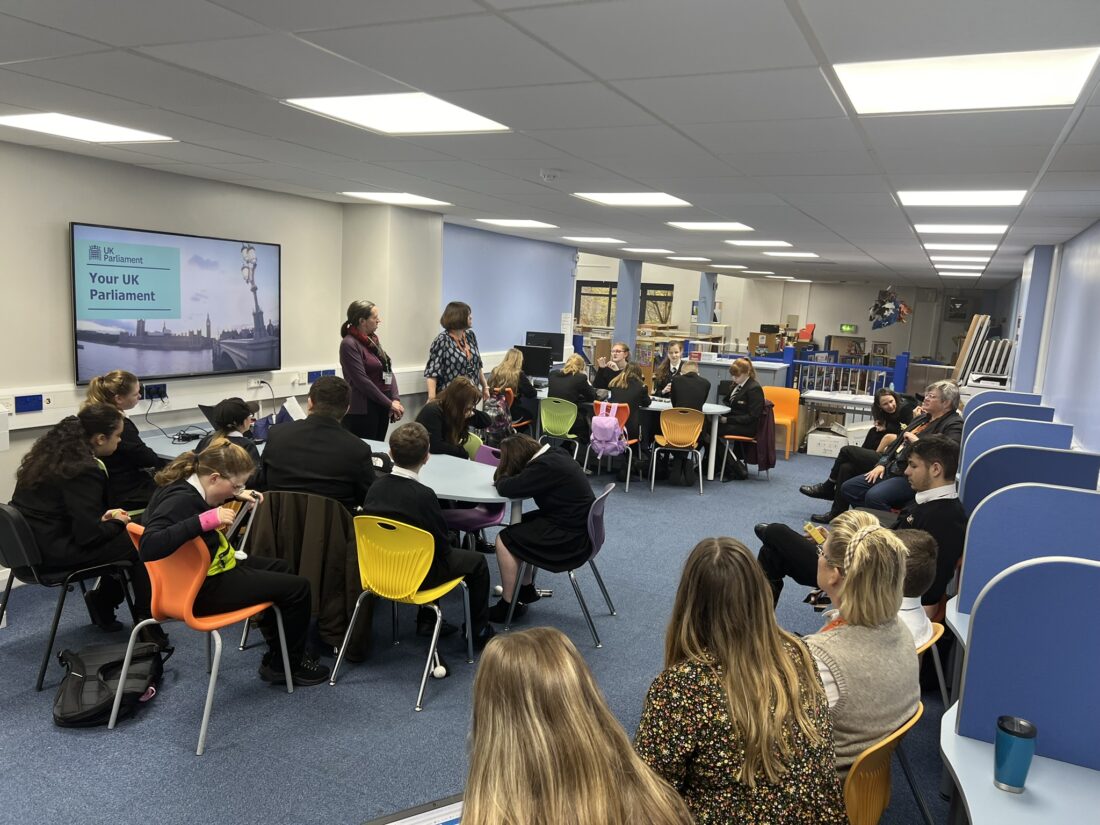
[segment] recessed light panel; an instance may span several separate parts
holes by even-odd
[[[608,206],[665,207],[681,207],[692,206],[688,202],[667,193],[659,192],[575,192],[573,196]]]
[[[743,247],[790,247],[793,245],[785,241],[777,240],[725,240],[724,242],[731,245]]]
[[[1019,206],[1026,195],[1026,190],[976,190],[972,191],[960,190],[930,191],[908,190],[897,192],[901,203],[906,206],[944,206],[951,207],[982,206]]]
[[[933,255],[928,258],[934,262],[954,262],[977,263],[987,263],[992,259],[987,256],[964,256],[942,255]]]
[[[935,269],[948,270],[984,270],[987,265],[985,264],[970,264],[948,263],[934,263]]]
[[[812,279],[806,279],[792,278],[789,283],[812,283]]]
[[[744,274],[772,275],[775,273],[771,271],[753,270],[745,270]]]
[[[953,272],[941,271],[937,274],[942,277],[969,278],[977,278],[981,276],[981,273],[965,272]]]
[[[997,249],[997,244],[964,244],[942,243],[925,243],[924,246],[926,250],[949,251],[987,251],[991,252]]]
[[[556,228],[558,226],[536,220],[520,219],[482,219],[480,218],[476,221],[497,226],[511,228],[544,228],[551,229]]]
[[[741,265],[721,265],[717,264],[712,267],[718,269],[744,270],[748,268]]]
[[[676,261],[697,262],[708,262],[712,259],[706,257],[684,256],[671,256],[667,259]]]
[[[695,231],[722,231],[741,232],[754,231],[753,228],[738,222],[710,222],[686,221],[684,222],[667,222],[668,225],[681,229]]]
[[[794,280],[793,276],[768,275],[764,276],[768,279],[772,279],[789,281]]]
[[[563,236],[563,239],[579,243],[597,244],[612,243],[622,243],[622,240],[608,237],[594,237],[572,236]]]
[[[1084,48],[968,55],[841,64],[834,67],[856,111],[862,115],[892,113],[1006,109],[1074,105],[1100,53],[1100,48]]]
[[[670,254],[674,253],[674,250],[659,248],[622,248],[622,251],[640,254]]]
[[[93,120],[56,113],[40,113],[0,117],[0,126],[6,126],[48,134],[74,140],[97,143],[124,143],[173,142],[174,138]]]
[[[762,254],[775,257],[802,258],[816,258],[820,257],[816,253],[808,252],[784,251],[766,251]]]
[[[971,224],[916,224],[914,228],[920,234],[977,234],[1000,235],[1007,231],[1009,225]]]
[[[344,195],[390,205],[422,206],[437,205],[451,205],[450,203],[409,193],[383,192],[343,192]]]
[[[380,133],[397,135],[456,134],[509,131],[508,127],[428,94],[418,92],[408,93],[289,99],[285,101],[289,105]]]

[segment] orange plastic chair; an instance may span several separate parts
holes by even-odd
[[[917,724],[923,713],[923,704],[919,702],[914,715],[897,730],[879,742],[864,750],[852,765],[844,784],[844,797],[846,809],[851,825],[876,825],[889,804],[891,792],[891,757],[896,750],[903,769],[928,825],[933,822],[925,804],[914,783],[910,766],[900,746],[904,735]]]
[[[702,433],[705,417],[701,411],[687,408],[674,407],[661,412],[660,423],[662,433],[654,436],[656,446],[651,461],[651,471],[650,490],[654,490],[657,460],[660,452],[687,452],[695,457],[699,475],[699,493],[703,495],[702,468],[702,450],[697,446]]]
[[[927,642],[916,650],[919,658],[930,649],[945,709],[950,705],[949,694],[937,645],[946,629],[941,622],[932,622],[933,634]]]
[[[115,728],[134,647],[140,630],[147,625],[175,620],[182,621],[190,628],[207,634],[207,660],[210,677],[196,754],[203,755],[222,650],[219,629],[248,619],[270,608],[275,612],[288,694],[293,692],[293,682],[280,609],[269,601],[256,604],[233,611],[196,617],[193,612],[194,600],[206,578],[211,562],[209,550],[200,537],[187,542],[166,558],[145,563],[151,586],[151,617],[136,624],[130,636],[119,680],[108,728]],[[144,528],[131,522],[127,527],[131,539],[137,548]],[[211,636],[214,642],[213,658],[210,646]]]
[[[774,386],[763,386],[764,397],[773,402],[775,423],[777,427],[781,426],[785,428],[785,459],[789,460],[790,454],[796,431],[799,413],[800,394],[799,389]]]
[[[620,403],[616,406],[615,415],[621,429],[626,434],[627,426],[631,412],[629,405]],[[632,439],[628,438],[626,442],[628,448],[627,453],[627,477],[625,485],[625,492],[629,492],[629,485],[632,472],[633,446],[639,444],[639,438]],[[611,406],[611,402],[597,401],[593,403],[595,416],[605,415]],[[588,443],[586,450],[583,468],[587,473],[587,463],[591,449],[591,443]],[[597,472],[602,467],[602,458],[598,457]]]
[[[509,411],[511,410],[515,400],[515,394],[512,388],[493,388],[492,394],[504,394]],[[518,421],[512,421],[512,429],[526,428],[533,422],[530,418]]]

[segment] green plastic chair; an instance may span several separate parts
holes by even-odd
[[[470,460],[474,460],[477,454],[478,450],[483,444],[483,440],[476,434],[471,432],[472,433],[468,433],[467,439],[463,446]]]
[[[578,407],[573,403],[563,399],[549,397],[541,400],[540,405],[540,418],[543,435],[539,438],[540,443],[547,438],[563,439],[572,444],[574,457],[576,459],[579,446],[576,435],[569,432],[576,420],[578,413]]]

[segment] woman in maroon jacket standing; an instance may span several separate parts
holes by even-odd
[[[377,335],[377,329],[381,321],[378,306],[369,301],[354,301],[348,307],[347,320],[341,327],[340,361],[344,377],[351,388],[351,406],[343,421],[348,430],[361,438],[384,441],[389,423],[399,420],[404,414],[390,356],[382,348]]]

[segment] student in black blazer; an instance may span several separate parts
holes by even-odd
[[[512,389],[513,399],[510,414],[513,421],[533,418],[538,407],[533,400],[537,395],[536,389],[523,371],[523,353],[515,348],[510,348],[499,365],[492,370],[489,379],[490,391]]]
[[[19,466],[11,505],[22,514],[32,533],[47,569],[70,570],[121,560],[133,562],[131,573],[138,619],[149,617],[150,587],[148,577],[134,550],[125,526],[131,520],[124,509],[112,508],[107,477],[101,461],[116,449],[122,436],[124,415],[112,404],[87,403],[76,416],[66,417],[36,441]],[[98,590],[89,591],[86,597],[94,623],[106,629],[120,629],[113,612],[123,599],[123,591],[115,580],[104,578]]]
[[[759,421],[764,409],[765,399],[762,387],[757,380],[755,370],[750,360],[746,358],[738,358],[730,366],[729,371],[734,384],[726,403],[731,409],[719,427],[719,436],[734,435],[755,438],[759,427]]]
[[[443,454],[465,459],[470,458],[464,446],[468,437],[470,427],[483,428],[490,424],[489,416],[475,408],[482,397],[481,391],[466,376],[457,376],[431,401],[426,404],[417,415],[416,421],[426,428],[430,441],[430,453]]]
[[[650,407],[651,398],[643,380],[641,369],[635,364],[630,364],[610,383],[610,403],[628,404],[630,408],[630,415],[626,426],[628,438],[633,439],[639,438],[639,428],[640,408]]]
[[[710,382],[699,374],[698,365],[694,362],[689,361],[683,363],[679,374],[674,377],[671,382],[670,398],[673,407],[691,408],[701,411],[709,396],[711,387]]]
[[[682,359],[683,347],[679,342],[674,341],[668,345],[667,356],[661,363],[654,374],[653,383],[653,395],[658,396],[667,396],[671,391],[671,383],[674,377],[680,373],[684,363]]]
[[[608,389],[611,381],[629,363],[630,355],[630,348],[625,342],[617,342],[612,345],[610,361],[604,358],[597,359],[597,369],[593,385],[597,389]]]
[[[482,649],[494,633],[488,622],[489,574],[485,557],[480,553],[451,546],[441,507],[434,492],[419,481],[418,472],[429,460],[429,435],[423,425],[414,422],[399,426],[389,437],[390,454],[394,464],[392,473],[381,477],[371,487],[363,503],[363,513],[399,521],[426,531],[433,536],[435,552],[432,563],[420,589],[430,589],[464,575],[469,592],[471,616],[475,647]],[[434,629],[435,616],[433,611],[425,607],[418,613],[417,630],[419,635],[430,636]]]
[[[136,425],[124,415],[122,437],[117,449],[103,459],[109,478],[110,497],[113,504],[131,510],[143,509],[156,487],[151,474],[168,463],[143,443]],[[142,397],[140,381],[133,373],[122,370],[116,370],[90,380],[84,404],[107,403],[124,412],[136,408]]]
[[[548,381],[548,396],[569,401],[578,406],[577,419],[571,431],[582,441],[587,441],[590,432],[588,422],[592,411],[581,405],[586,402],[590,403],[596,400],[597,392],[588,379],[586,366],[583,358],[578,354],[574,353],[567,358],[561,370],[552,372]]]
[[[220,401],[213,409],[211,416],[217,429],[200,440],[195,448],[195,452],[201,452],[217,439],[224,438],[244,449],[256,465],[254,476],[250,481],[250,486],[256,486],[261,464],[260,454],[254,441],[244,433],[250,431],[259,408],[258,402],[252,401],[245,401],[237,396]]]
[[[275,425],[270,430],[263,455],[260,482],[265,490],[313,493],[340,501],[350,511],[356,511],[375,477],[370,446],[342,426],[341,421],[350,404],[350,389],[345,380],[336,376],[321,376],[310,388],[307,419]]]

